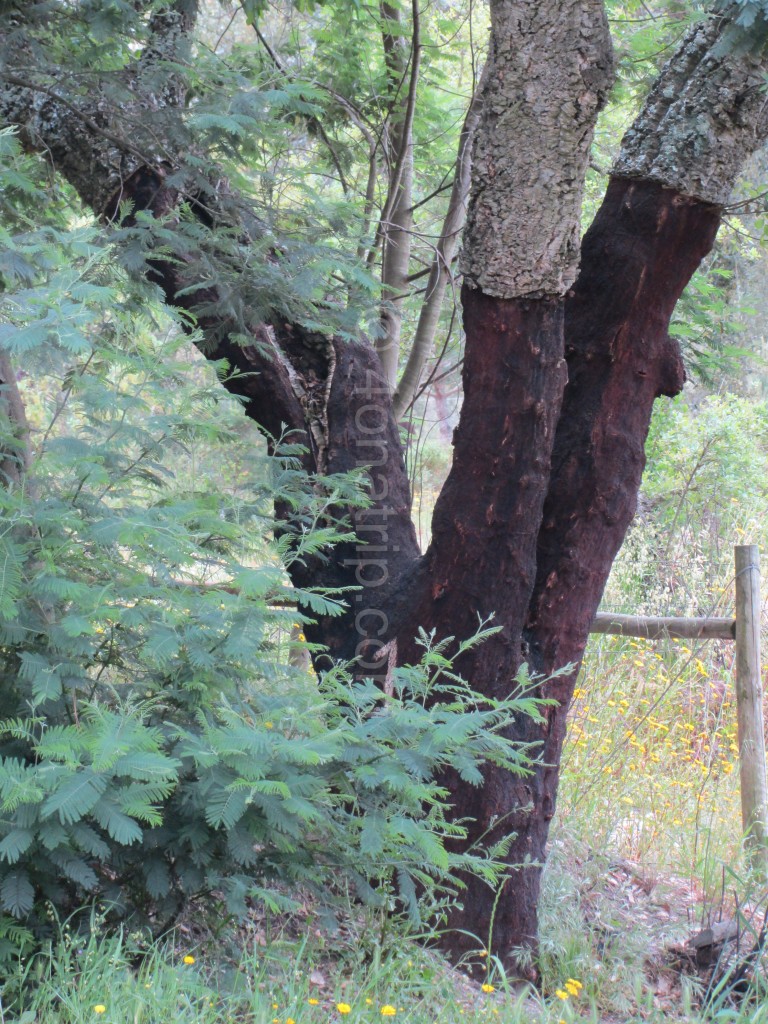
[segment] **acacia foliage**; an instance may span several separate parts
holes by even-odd
[[[4,407],[0,435],[6,473],[0,496],[0,959],[36,941],[49,929],[52,907],[60,917],[92,900],[107,917],[164,929],[192,900],[242,916],[254,899],[284,908],[297,884],[316,893],[322,907],[347,885],[365,900],[384,905],[398,892],[412,918],[419,918],[417,889],[442,888],[458,866],[495,880],[501,849],[451,854],[446,840],[463,835],[463,825],[448,821],[444,794],[432,777],[448,764],[469,784],[479,785],[487,761],[524,774],[532,752],[505,740],[502,728],[514,714],[537,713],[537,702],[524,697],[499,702],[480,698],[452,673],[443,647],[424,635],[422,664],[398,670],[387,695],[367,681],[352,685],[341,666],[317,681],[289,663],[288,639],[310,614],[334,615],[346,595],[291,587],[285,571],[295,559],[326,558],[349,529],[336,510],[366,503],[357,475],[312,478],[299,468],[300,446],[275,438],[273,455],[237,457],[246,419],[211,375],[189,361],[190,347],[151,287],[134,282],[114,258],[113,241],[73,218],[67,194],[58,194],[46,225],[30,224],[25,212],[42,198],[39,166],[23,157],[13,136],[5,133],[1,192],[17,211],[4,225],[0,344],[25,371],[3,388],[23,396],[29,419],[23,424]],[[286,513],[275,538],[272,509],[275,500]]]

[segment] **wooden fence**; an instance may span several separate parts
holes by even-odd
[[[763,878],[768,878],[768,790],[763,719],[763,698],[760,645],[760,582],[759,551],[756,545],[735,546],[735,619],[715,618],[649,617],[600,613],[595,618],[591,632],[645,638],[724,639],[736,642],[735,663],[742,820],[747,858],[752,870]]]

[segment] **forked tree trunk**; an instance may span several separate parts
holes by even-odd
[[[486,679],[512,668],[516,649],[534,672],[547,676],[572,663],[577,669],[610,569],[634,513],[644,460],[643,449],[655,397],[679,392],[685,376],[677,347],[667,336],[668,319],[683,288],[712,243],[719,221],[719,209],[646,182],[615,179],[583,244],[581,272],[565,303],[565,331],[569,376],[558,424],[536,556],[535,581],[519,635],[508,637],[507,652],[499,651],[494,664],[481,666]],[[507,962],[527,973],[529,958],[518,947],[536,948],[538,896],[549,828],[556,806],[558,769],[576,670],[548,680],[537,692],[556,702],[545,709],[542,727],[529,719],[514,724],[514,737],[536,745],[542,760],[531,777],[511,784],[489,768],[480,802],[486,813],[480,818],[471,793],[466,793],[457,810],[478,820],[478,836],[495,815],[500,819],[495,834],[517,833],[509,849],[509,862],[517,866],[500,897],[472,879],[461,910],[452,914],[449,942],[455,954],[466,954],[477,948],[467,933],[474,933]],[[493,657],[493,640],[481,650]]]
[[[452,469],[435,509],[431,545],[420,558],[410,517],[410,499],[387,378],[371,345],[323,337],[276,317],[270,326],[233,318],[213,285],[194,290],[195,268],[182,254],[150,269],[170,303],[198,312],[209,357],[228,360],[237,372],[225,385],[245,398],[246,413],[275,435],[283,423],[306,437],[306,467],[322,474],[368,466],[374,505],[353,516],[358,537],[329,561],[294,567],[298,584],[358,586],[345,615],[316,623],[311,638],[326,641],[332,657],[358,659],[359,670],[385,676],[392,664],[419,656],[413,639],[418,627],[434,628],[439,637],[469,635],[492,612],[502,631],[468,654],[459,666],[478,692],[506,697],[522,662],[545,676],[579,661],[613,560],[634,512],[649,421],[655,397],[679,392],[685,376],[678,351],[666,331],[678,295],[714,240],[722,209],[744,160],[766,139],[765,54],[731,53],[719,44],[726,21],[715,17],[698,25],[686,36],[626,139],[602,208],[583,241],[578,279],[578,229],[582,188],[593,123],[610,77],[610,50],[602,4],[595,0],[492,0],[492,60],[478,135],[464,260],[465,392]],[[540,684],[541,695],[554,699],[541,724],[527,718],[508,723],[508,736],[538,746],[542,763],[524,780],[490,768],[478,790],[447,774],[456,816],[471,821],[469,840],[516,833],[509,851],[509,874],[498,893],[470,878],[462,906],[452,913],[443,943],[456,957],[484,945],[525,974],[536,946],[538,894],[549,826],[555,807],[559,758],[576,669]],[[45,153],[99,217],[111,213],[120,198],[159,215],[173,211],[179,195],[164,182],[182,166],[143,159],[156,137],[136,138],[136,125],[158,99],[154,93],[125,126],[121,113],[73,91],[62,104],[56,98],[67,82],[53,66],[26,81],[6,71],[0,106],[8,122],[18,124],[27,145]],[[157,25],[159,51],[171,56],[178,21]],[[235,343],[232,335],[251,334],[254,345]]]
[[[417,654],[409,642],[414,622],[441,635],[467,636],[493,614],[502,631],[461,658],[456,667],[488,697],[506,697],[523,662],[530,660],[521,638],[536,577],[537,539],[550,477],[550,460],[566,377],[564,354],[564,294],[577,275],[578,229],[585,173],[595,121],[612,79],[611,44],[602,3],[583,0],[561,3],[555,19],[548,10],[525,0],[498,0],[491,4],[492,43],[474,154],[474,176],[463,257],[464,284],[462,295],[466,341],[463,374],[464,401],[455,437],[453,465],[434,510],[431,541],[419,579],[410,596],[412,618],[398,638],[400,658]],[[516,867],[497,894],[478,879],[467,879],[462,904],[450,912],[444,943],[457,958],[488,944],[508,962],[524,965],[516,950],[535,946],[540,868],[522,869],[518,865],[543,863],[548,822],[554,807],[554,791],[544,799],[540,771],[516,781],[507,772],[487,767],[482,789],[473,791],[451,772],[442,781],[449,787],[457,817],[470,821],[468,841],[495,840],[516,833],[508,861]],[[545,734],[534,720],[523,718],[509,724],[508,735],[538,751]]]

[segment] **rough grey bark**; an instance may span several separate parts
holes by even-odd
[[[727,203],[746,156],[762,145],[768,130],[768,97],[766,93],[766,61],[764,52],[745,52],[744,47],[732,50],[731,23],[724,15],[713,15],[702,23],[691,28],[674,56],[662,70],[639,116],[622,141],[621,151],[613,171],[614,175],[656,181],[683,194],[719,205]]]
[[[489,79],[484,96],[484,107],[476,138],[472,196],[462,260],[465,283],[490,295],[500,297],[563,295],[575,278],[578,264],[579,227],[584,180],[595,117],[612,77],[612,48],[602,0],[563,0],[555,7],[530,0],[495,0],[491,4],[492,25]]]

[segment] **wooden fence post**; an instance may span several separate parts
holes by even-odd
[[[735,546],[736,687],[742,818],[745,840],[745,851],[749,865],[761,878],[768,878],[768,792],[764,732],[760,648],[760,582],[759,551],[756,545]]]

